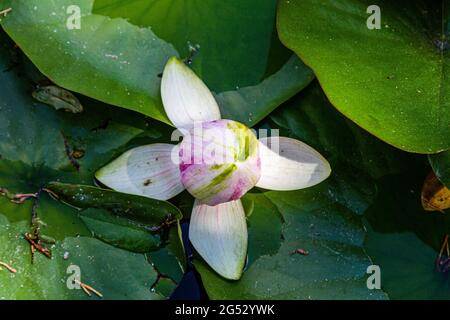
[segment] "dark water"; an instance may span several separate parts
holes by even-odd
[[[189,239],[189,224],[183,221],[181,225],[183,237],[183,243],[185,248],[185,252],[187,260],[187,270],[178,286],[172,294],[170,298],[172,300],[203,300],[208,299],[207,294],[202,284],[200,276],[193,266],[192,261],[192,248]]]

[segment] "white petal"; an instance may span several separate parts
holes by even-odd
[[[225,203],[215,206],[209,206],[195,202],[190,222],[189,235],[191,241],[194,247],[206,262],[219,274],[225,278],[233,280],[238,280],[241,276],[245,264],[247,253],[247,230],[245,213],[241,201],[239,200]]]
[[[260,139],[261,177],[256,186],[261,188],[282,191],[295,190],[309,187],[317,184],[323,181],[330,175],[331,171],[329,163],[322,155],[312,148],[304,143],[294,139],[283,137],[272,137],[270,138],[264,138]],[[278,152],[276,147],[277,141],[279,145]]]
[[[172,123],[178,128],[188,128],[193,126],[194,122],[204,122],[216,120],[221,118],[219,107],[211,92],[203,82],[194,72],[181,61],[173,56],[168,62],[163,73],[161,87],[161,94],[164,107],[167,114]]]
[[[144,196],[155,199],[162,200],[168,200],[184,190],[181,180],[178,164],[172,161],[172,152],[177,150],[178,146],[167,144],[153,144],[131,149],[112,162],[98,171],[95,176],[99,181],[112,189],[120,192]]]

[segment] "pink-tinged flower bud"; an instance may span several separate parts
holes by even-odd
[[[255,186],[261,176],[261,167],[259,155],[259,144],[256,136],[249,128],[242,124],[231,120],[215,120],[215,121],[200,123],[191,128],[182,141],[179,152],[181,177],[182,183],[189,192],[202,203],[212,206],[239,199],[248,191]]]

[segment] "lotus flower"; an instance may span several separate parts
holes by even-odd
[[[244,125],[235,121],[222,119],[218,105],[209,89],[188,66],[174,56],[168,61],[162,76],[161,93],[163,104],[168,117],[176,128],[183,134],[183,141],[177,145],[165,144],[154,144],[138,147],[128,151],[96,173],[96,178],[105,185],[117,191],[144,196],[161,200],[167,200],[186,190],[196,198],[191,216],[189,234],[191,243],[204,260],[219,274],[227,279],[236,280],[241,277],[247,256],[247,232],[246,217],[240,198],[253,187],[283,191],[301,189],[315,185],[327,178],[331,171],[328,162],[317,151],[300,141],[283,137],[257,138],[254,132]]]

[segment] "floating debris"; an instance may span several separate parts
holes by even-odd
[[[80,159],[84,157],[85,153],[85,151],[81,149],[74,149],[71,154],[73,158],[78,159]]]
[[[12,10],[12,8],[8,8],[6,9],[5,9],[1,11],[0,12],[0,16],[2,16],[6,17],[8,13],[10,13]]]
[[[296,249],[290,252],[291,255],[298,254],[305,256],[309,255],[309,252],[303,249]]]
[[[12,273],[17,273],[17,270],[12,267],[9,265],[5,263],[0,261],[0,267],[3,267],[5,268]],[[1,268],[0,269],[1,271]]]
[[[423,208],[427,211],[439,211],[443,213],[443,211],[450,208],[450,190],[444,185],[441,182],[437,177],[434,172],[431,172],[425,180],[422,190],[421,199]]]
[[[67,112],[74,113],[81,113],[84,109],[82,105],[76,96],[70,92],[64,89],[54,85],[50,85],[46,86],[39,86],[33,91],[32,96],[37,100],[41,102],[51,106],[56,110],[63,110]]]
[[[193,61],[195,57],[198,53],[200,49],[200,45],[199,44],[193,45],[189,42],[188,43],[189,55],[184,61],[185,64],[188,65],[192,65]]]
[[[79,284],[83,291],[89,296],[91,296],[91,292],[97,295],[98,297],[103,298],[103,295],[98,291],[92,287],[86,284],[85,284],[78,280],[74,280],[75,283]]]
[[[116,60],[119,58],[117,55],[113,54],[105,54],[105,57],[110,58]]]
[[[1,188],[0,186],[0,195],[5,197],[9,199],[12,202],[18,204],[22,204],[27,200],[31,198],[35,198],[37,197],[37,193],[28,193],[22,194],[24,193],[14,194],[10,192],[10,191],[5,188]]]
[[[154,226],[147,228],[152,232],[159,232],[169,227],[178,221],[177,218],[172,216],[172,214],[169,214],[165,220],[159,225],[158,226]]]
[[[33,255],[37,251],[41,253],[47,257],[47,258],[51,258],[51,251],[47,248],[43,246],[40,244],[40,240],[35,238],[34,236],[28,233],[25,233],[24,238],[29,242],[31,247],[31,251]]]
[[[80,170],[80,165],[77,159],[80,159],[74,156],[74,149],[73,151],[66,136],[65,136],[63,132],[61,132],[63,139],[64,146],[67,158],[68,158],[72,166],[78,171]],[[80,158],[85,155],[84,154],[84,152],[83,154]],[[79,154],[78,154],[79,156],[81,155]]]

